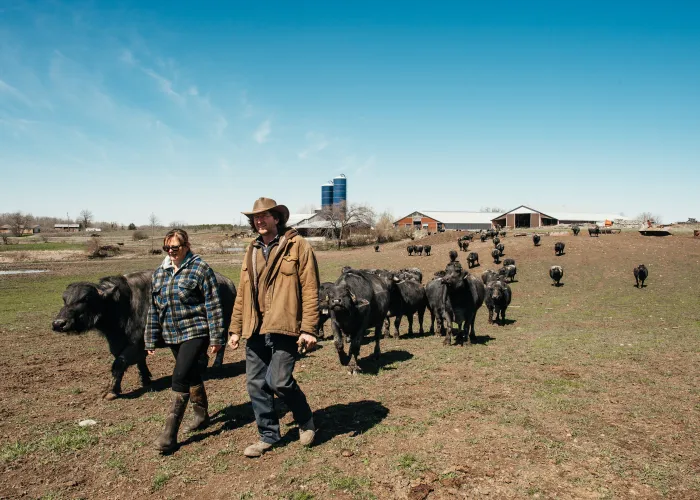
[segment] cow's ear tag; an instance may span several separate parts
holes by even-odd
[[[365,299],[362,299],[357,302],[356,302],[358,307],[365,307],[369,305],[369,301]]]
[[[325,301],[329,301],[329,297],[327,294],[325,297]]]
[[[357,299],[355,295],[356,294],[350,293],[350,295],[351,299],[354,304],[357,304]]]

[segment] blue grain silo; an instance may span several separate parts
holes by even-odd
[[[347,180],[344,174],[341,174],[333,179],[333,204],[339,204],[347,201]]]
[[[321,196],[321,208],[330,207],[333,203],[334,189],[334,185],[332,181],[328,181],[328,182],[322,185]]]

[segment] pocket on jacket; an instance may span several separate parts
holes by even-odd
[[[183,304],[192,305],[196,304],[202,301],[200,299],[200,294],[198,288],[198,284],[195,280],[184,279],[179,281],[178,286],[179,289],[178,294],[180,300]]]
[[[162,289],[163,291],[164,285],[160,284],[153,287],[151,294],[152,292],[152,298],[155,303],[159,306],[163,304]]]
[[[298,259],[288,257],[284,257],[280,265],[280,273],[287,275],[293,275],[297,273],[298,263]]]

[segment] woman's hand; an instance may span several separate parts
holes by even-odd
[[[155,350],[147,350],[146,353],[147,351],[147,356],[153,356],[155,354]]]
[[[211,346],[210,347],[210,352],[211,354],[215,354],[219,352],[222,348],[224,346],[218,345],[213,345]]]

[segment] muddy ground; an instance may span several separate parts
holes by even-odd
[[[281,406],[283,444],[256,461],[242,457],[242,450],[256,439],[256,428],[246,392],[242,351],[227,352],[224,368],[207,373],[213,425],[204,431],[180,436],[183,445],[172,455],[160,456],[150,445],[163,426],[173,361],[164,349],[148,362],[155,379],[150,391],[140,388],[134,368],[126,373],[123,398],[111,402],[101,399],[112,360],[104,340],[93,332],[74,337],[52,333],[49,324],[61,305],[61,292],[69,282],[155,267],[161,258],[4,264],[0,269],[43,268],[49,273],[0,277],[0,498],[289,498],[293,499],[446,498],[700,498],[700,285],[700,241],[687,236],[653,238],[627,232],[617,235],[545,236],[537,249],[529,237],[505,237],[505,257],[515,258],[518,270],[506,326],[489,326],[485,308],[477,313],[477,343],[460,347],[442,345],[442,338],[428,335],[383,340],[380,360],[370,360],[371,345],[362,346],[362,374],[350,377],[339,364],[332,342],[326,341],[297,364],[296,375],[312,406],[319,431],[315,447],[302,449],[291,415]],[[419,266],[427,277],[445,265],[449,249],[456,248],[454,232],[423,239],[434,246],[431,257],[407,257],[406,242],[383,245],[379,254],[368,248],[317,253],[323,281],[336,279],[342,266],[395,268]],[[239,265],[232,256],[204,255],[214,268],[238,281]],[[482,257],[475,274],[496,266],[488,256],[493,245],[476,241],[469,247]],[[632,267],[645,262],[651,274],[644,289],[635,288]],[[564,286],[553,287],[547,271],[555,263],[565,267]],[[565,255],[554,256],[554,241],[566,242]],[[95,419],[93,427],[78,427],[83,419]]]

